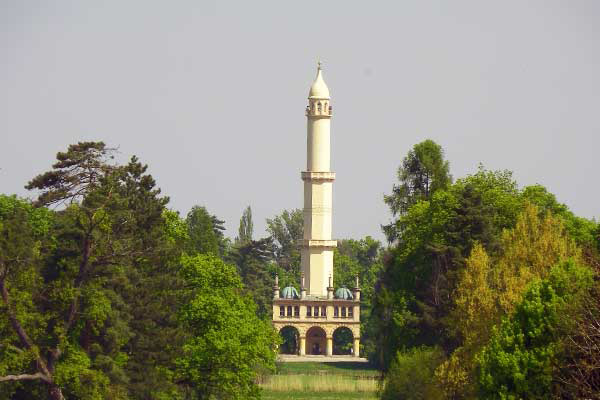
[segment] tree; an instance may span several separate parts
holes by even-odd
[[[499,324],[503,317],[510,315],[533,280],[547,278],[553,266],[570,258],[581,264],[580,251],[565,229],[561,217],[549,213],[541,215],[537,206],[526,203],[513,229],[504,231],[501,236],[495,257],[490,257],[482,245],[478,244],[474,247],[466,263],[466,267],[460,271],[458,284],[454,293],[454,306],[447,319],[447,326],[452,333],[457,345],[448,360],[444,362],[436,372],[447,395],[451,397],[471,397],[475,395],[475,365],[474,358],[489,341],[493,328]]]
[[[393,216],[405,214],[411,206],[419,201],[428,200],[439,189],[445,189],[451,184],[452,178],[449,172],[449,162],[444,159],[444,152],[440,145],[429,139],[415,145],[407,154],[397,172],[399,184],[393,186],[392,194],[384,196],[385,203],[389,206]],[[396,225],[393,223],[383,227],[390,243],[397,239],[399,234]]]
[[[6,378],[19,382],[34,379],[46,385],[48,396],[53,399],[62,399],[67,395],[84,399],[123,398],[122,374],[125,354],[120,351],[131,330],[123,323],[127,310],[119,304],[120,297],[115,287],[127,277],[122,265],[143,265],[162,249],[162,213],[168,198],[161,197],[153,179],[134,156],[126,166],[113,166],[106,163],[111,151],[101,142],[83,142],[69,147],[67,152],[58,154],[52,170],[36,177],[28,184],[28,188],[41,190],[36,206],[66,204],[66,209],[53,213],[53,222],[48,232],[33,249],[40,250],[38,259],[25,254],[17,258],[22,267],[18,270],[9,264],[3,275],[3,301],[12,331],[7,339],[14,348],[28,354],[31,371]],[[27,274],[30,286],[18,285]],[[26,220],[20,216],[19,224],[26,224]]]
[[[516,185],[508,171],[490,171],[480,168],[477,173],[459,180],[445,190],[437,190],[430,199],[416,202],[396,221],[397,231],[401,233],[395,243],[383,257],[383,267],[377,281],[373,303],[375,334],[381,340],[377,347],[377,359],[387,368],[393,354],[405,347],[425,345],[430,346],[438,345],[448,351],[455,349],[456,341],[447,325],[447,318],[453,306],[452,295],[455,291],[459,276],[473,247],[478,243],[492,252],[498,251],[501,232],[514,225],[522,205]]]
[[[179,379],[192,387],[199,399],[225,398],[230,399],[260,399],[260,393],[255,380],[260,373],[274,370],[274,364],[278,337],[270,322],[256,317],[256,308],[251,299],[241,294],[243,285],[233,266],[228,265],[212,255],[183,256],[181,273],[188,285],[185,294],[186,301],[179,314],[182,322],[191,335],[183,349],[183,354],[177,361]]]
[[[205,207],[199,206],[194,206],[187,215],[186,220],[190,242],[189,252],[193,254],[210,254],[219,255],[219,239],[216,227],[214,224],[216,217],[209,214]]]
[[[258,314],[262,317],[270,316],[272,312],[272,307],[273,289],[274,282],[272,273],[273,269],[270,264],[273,258],[274,250],[274,246],[271,237],[256,241],[252,240],[245,242],[238,242],[233,248],[230,255],[231,259],[237,267],[240,275],[245,286],[245,291],[250,294],[258,307]]]
[[[562,339],[563,352],[559,370],[555,377],[557,393],[561,398],[576,399],[600,399],[600,284],[596,283],[590,293],[582,299],[578,312],[568,312],[568,320],[566,333]],[[597,277],[599,271],[595,271]]]
[[[251,208],[249,205],[244,211],[242,216],[240,219],[240,223],[238,233],[238,237],[236,238],[236,242],[245,243],[252,241],[253,237],[253,228],[252,213]]]
[[[480,395],[484,398],[499,399],[519,398],[540,399],[550,398],[552,391],[552,383],[560,351],[560,336],[561,314],[567,310],[569,305],[577,302],[589,289],[593,282],[591,269],[576,264],[572,259],[553,268],[547,278],[532,283],[510,318],[504,318],[498,330],[494,329],[490,342],[477,357]]]
[[[2,362],[0,364],[0,382],[16,382],[8,387],[6,383],[3,384],[1,393],[8,397],[15,391],[19,384],[40,381],[48,387],[48,391],[56,393],[55,398],[62,395],[55,378],[54,369],[48,365],[49,360],[42,356],[34,341],[41,332],[36,321],[44,321],[43,314],[35,308],[33,294],[41,288],[38,272],[41,262],[40,252],[44,238],[48,233],[52,224],[52,215],[45,209],[35,209],[26,201],[2,195],[0,199],[0,292],[2,297],[0,327],[0,353]],[[34,362],[35,368],[28,368]],[[36,392],[43,396],[43,392]]]
[[[284,210],[280,215],[276,216],[272,219],[267,219],[267,230],[276,244],[275,259],[278,265],[285,271],[292,272],[299,279],[300,257],[300,253],[298,247],[298,243],[303,237],[303,213],[301,209],[295,209],[290,211]]]
[[[382,252],[381,243],[369,236],[359,240],[350,239],[338,240],[338,245],[334,252],[334,286],[345,286],[351,288],[355,287],[355,280],[358,275],[361,291],[361,354],[367,354],[375,352],[375,342],[376,336],[373,330],[373,323],[370,313],[375,284],[378,274],[382,267]]]

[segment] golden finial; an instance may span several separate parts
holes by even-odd
[[[318,70],[321,70],[322,62],[321,63],[320,58],[317,63],[318,67]]]

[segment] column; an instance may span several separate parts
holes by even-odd
[[[355,338],[354,340],[353,347],[353,353],[354,357],[360,357],[359,352],[360,344],[360,340],[359,338]]]
[[[333,354],[333,341],[332,337],[328,336],[327,339],[327,346],[326,350],[327,356],[332,356]]]
[[[300,356],[304,356],[305,354],[306,342],[306,338],[304,337],[300,337]]]

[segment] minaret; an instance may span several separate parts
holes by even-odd
[[[328,293],[329,278],[333,276],[333,250],[337,245],[336,241],[331,239],[332,231],[332,184],[335,178],[335,173],[330,171],[330,122],[332,110],[328,88],[323,79],[321,65],[319,61],[316,78],[310,89],[306,110],[307,122],[307,170],[302,172],[301,176],[304,183],[304,233],[301,254],[301,268],[306,280],[306,288],[309,296],[327,297]]]

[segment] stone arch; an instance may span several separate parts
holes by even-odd
[[[327,332],[322,327],[318,326],[313,326],[307,330],[306,335],[306,345],[305,354],[310,355],[325,355],[327,347]]]
[[[332,335],[333,341],[333,355],[348,355],[352,354],[355,335],[352,329],[347,326],[339,326],[334,330]]]
[[[284,325],[279,329],[279,333],[283,341],[279,347],[279,353],[284,354],[299,354],[300,338],[301,333],[295,326],[289,325]]]
[[[322,105],[320,101],[317,104],[317,108],[319,115],[322,111]]]

